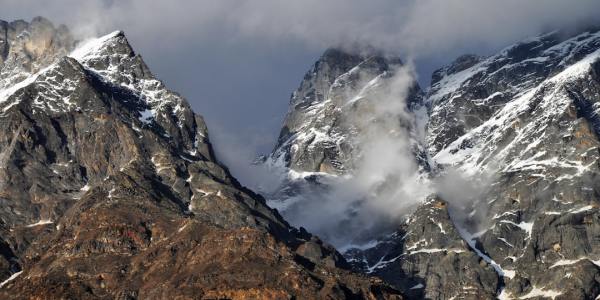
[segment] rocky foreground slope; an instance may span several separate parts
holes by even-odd
[[[0,22],[0,212],[0,299],[39,299],[58,298],[81,299],[169,299],[266,298],[275,299],[326,298],[401,299],[399,293],[377,279],[354,274],[347,270],[347,263],[336,251],[305,231],[299,231],[287,224],[276,211],[267,207],[262,197],[242,187],[214,157],[205,124],[182,97],[169,90],[154,77],[140,56],[133,51],[122,31],[83,42],[75,41],[65,27],[56,28],[42,17],[30,21]]]
[[[416,199],[420,204],[411,206],[396,222],[396,230],[381,230],[375,240],[344,253],[357,270],[380,276],[412,298],[453,299],[545,299],[595,299],[600,293],[600,188],[596,180],[599,174],[600,94],[600,32],[596,27],[583,30],[559,31],[522,41],[488,57],[465,55],[433,74],[430,88],[397,100],[408,104],[404,112],[412,116],[408,125],[401,122],[394,132],[409,128],[407,138],[420,182],[431,189],[433,196]],[[376,55],[367,58],[340,50],[329,50],[307,74],[298,91],[294,94],[278,145],[266,162],[287,167],[289,176],[280,189],[269,198],[270,202],[293,220],[296,213],[307,207],[314,197],[301,197],[305,191],[327,191],[333,177],[343,181],[361,172],[356,167],[373,145],[360,143],[347,147],[344,142],[355,138],[361,131],[338,130],[336,120],[343,119],[349,104],[356,103],[364,89],[386,89],[386,84],[372,85],[373,81],[347,80],[368,61],[385,59]],[[403,203],[415,203],[415,199],[402,195],[387,199],[391,210]],[[346,210],[349,220],[356,215],[356,204],[352,202]],[[417,114],[424,109],[427,116],[420,126]],[[377,93],[371,95],[371,102],[377,102]],[[346,90],[340,97],[340,87]],[[367,111],[365,118],[374,116]]]

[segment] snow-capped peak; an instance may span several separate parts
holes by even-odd
[[[92,38],[84,40],[78,47],[69,54],[69,56],[81,62],[88,60],[92,58],[96,58],[103,55],[101,50],[106,47],[106,43],[115,38],[120,36],[124,37],[124,33],[119,30],[113,32],[97,38]]]

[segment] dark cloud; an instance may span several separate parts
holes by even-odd
[[[276,136],[287,107],[289,95],[298,84],[304,73],[324,48],[333,45],[369,44],[415,60],[421,83],[427,84],[431,71],[465,52],[487,54],[518,39],[557,27],[569,26],[592,19],[600,7],[600,0],[503,0],[370,0],[307,0],[299,1],[259,0],[188,0],[159,1],[139,0],[103,1],[59,0],[48,1],[30,0],[3,0],[0,18],[7,20],[43,15],[58,23],[66,23],[81,36],[105,33],[117,29],[123,29],[136,49],[143,55],[153,71],[171,87],[186,96],[197,112],[205,116],[214,135],[221,134],[237,139],[251,157],[257,151],[268,151]],[[220,151],[229,150],[223,146]]]

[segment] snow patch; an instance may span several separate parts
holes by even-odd
[[[446,234],[446,232],[443,227],[441,223],[438,222],[437,225],[440,229],[440,231],[442,234]]]
[[[562,292],[553,290],[545,290],[542,288],[533,287],[532,291],[525,295],[520,297],[519,299],[528,299],[541,297],[546,298],[554,299],[558,296],[562,295]]]
[[[96,57],[102,55],[98,52],[107,41],[116,37],[122,33],[122,31],[115,31],[111,33],[98,38],[94,38],[83,41],[82,44],[69,54],[69,56],[77,60],[82,60],[87,59],[91,57]]]
[[[551,269],[556,267],[572,265],[577,263],[580,261],[584,260],[588,260],[596,265],[600,267],[600,260],[597,260],[595,261],[587,257],[579,257],[581,258],[573,259],[562,259],[557,261],[548,268]]]
[[[528,234],[528,238],[531,239],[532,231],[534,223],[532,222],[521,222],[517,224],[517,223],[507,220],[500,220],[500,223],[504,223],[512,225],[518,227],[523,230]]]
[[[581,213],[586,211],[591,210],[595,207],[591,205],[587,205],[589,206],[585,206],[578,208],[567,211],[572,214],[576,214]]]
[[[400,255],[388,260],[384,260],[384,257],[386,256],[382,256],[378,262],[374,265],[370,267],[367,268],[367,274],[373,273],[374,271],[378,269],[383,268],[389,264],[395,261],[399,258],[403,256],[402,254]]]
[[[412,289],[410,290],[415,289],[420,289],[424,288],[424,285],[420,283],[416,285],[415,285],[409,289]]]
[[[13,274],[7,279],[4,281],[0,283],[0,288],[1,288],[18,277],[23,271],[20,271]]]
[[[182,232],[189,224],[190,223],[186,223],[186,224],[179,228],[178,231],[178,232]],[[190,209],[189,209],[190,211],[192,210]]]
[[[142,123],[146,124],[150,124],[155,117],[155,115],[156,113],[154,109],[146,109],[142,111],[140,111],[140,115],[139,119]]]
[[[51,224],[54,222],[51,220],[47,219],[43,219],[37,222],[32,224],[26,225],[26,227],[33,227],[43,225]]]
[[[450,253],[450,252],[457,253],[461,253],[465,252],[465,250],[459,249],[436,248],[422,248],[424,249],[419,249],[414,251],[410,251],[408,254],[408,255],[412,255],[420,253],[427,253],[429,254],[441,252]]]

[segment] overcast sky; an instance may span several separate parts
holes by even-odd
[[[372,45],[415,61],[420,83],[427,85],[432,71],[466,52],[486,55],[524,37],[591,19],[600,9],[600,0],[363,0],[306,0],[302,1],[264,0],[175,0],[163,1],[141,0],[52,0],[0,0],[0,20],[27,19],[41,14],[56,23],[65,23],[81,36],[107,33],[117,29],[124,30],[137,52],[141,54],[154,73],[172,89],[184,95],[196,111],[205,117],[214,143],[220,148],[236,149],[223,155],[237,155],[245,159],[269,150],[277,136],[291,93],[299,84],[304,74],[326,47],[356,43]]]

